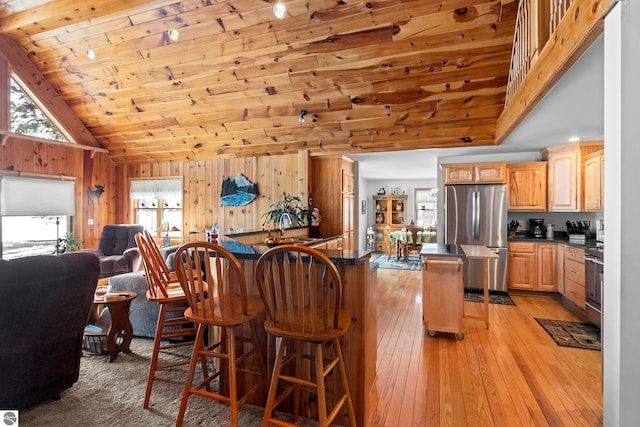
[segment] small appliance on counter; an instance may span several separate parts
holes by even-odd
[[[545,234],[545,232],[544,219],[536,219],[533,218],[529,219],[529,234],[531,237],[538,238],[543,238]]]
[[[599,242],[603,243],[604,241],[604,220],[602,219],[600,220],[596,220],[595,223],[596,224],[595,229],[595,238],[597,242]]]
[[[546,239],[552,240],[553,238],[554,240],[554,234],[555,228],[554,224],[548,224],[546,227]]]

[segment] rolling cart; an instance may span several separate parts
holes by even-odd
[[[442,256],[425,256],[423,260],[423,321],[425,329],[432,338],[438,332],[454,333],[459,341],[465,337],[462,331],[464,298],[463,263],[462,258]]]

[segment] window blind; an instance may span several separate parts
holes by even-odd
[[[182,195],[182,178],[169,178],[165,179],[132,179],[130,182],[130,199],[148,199],[155,198],[159,199],[180,198]]]
[[[5,216],[70,216],[75,215],[75,182],[68,180],[45,179],[10,176],[0,176],[0,215]]]

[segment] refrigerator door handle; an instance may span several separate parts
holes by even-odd
[[[476,243],[479,238],[479,225],[480,207],[480,203],[479,192],[475,191],[477,192],[473,192],[473,208],[472,206],[473,211],[472,220],[473,224],[472,229],[472,237]]]

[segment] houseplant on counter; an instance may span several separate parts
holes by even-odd
[[[302,200],[297,196],[291,195],[285,192],[283,195],[283,199],[274,204],[270,205],[272,209],[263,214],[264,221],[262,225],[273,224],[269,226],[269,230],[280,228],[280,222],[283,215],[288,214],[291,219],[291,225],[303,225],[310,219],[311,211],[304,206]]]

